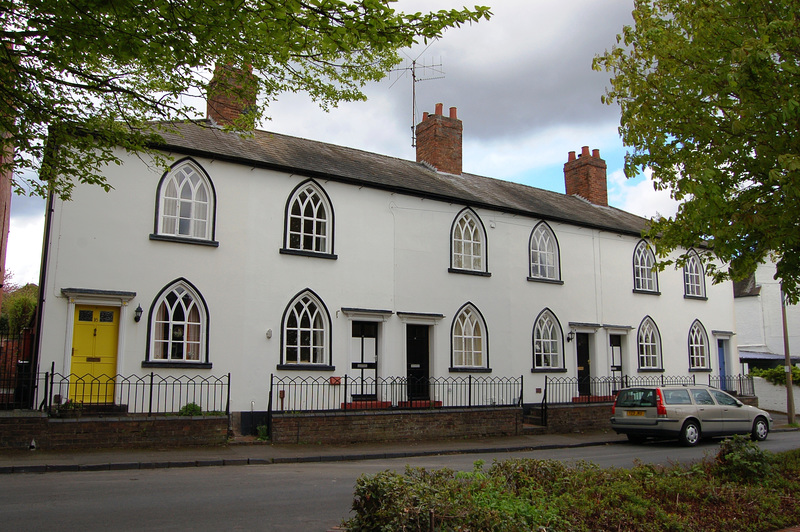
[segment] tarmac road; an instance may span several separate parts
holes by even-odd
[[[605,467],[627,467],[637,458],[648,463],[686,462],[713,455],[719,446],[716,442],[702,442],[697,448],[682,448],[675,442],[662,442],[639,445],[621,443],[575,448],[543,449],[521,452],[492,452],[366,460],[273,464],[238,467],[175,467],[167,469],[134,469],[111,471],[0,475],[0,530],[53,530],[66,531],[119,530],[217,530],[326,531],[348,516],[355,480],[359,475],[388,469],[403,470],[406,464],[430,468],[447,467],[462,470],[470,470],[474,461],[524,457],[565,460],[586,459]],[[800,447],[800,431],[772,433],[767,441],[759,444],[764,450],[777,451]]]

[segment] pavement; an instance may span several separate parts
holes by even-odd
[[[71,450],[57,451],[29,450],[0,450],[0,474],[174,468],[216,466],[234,466],[313,462],[348,461],[456,454],[474,454],[568,448],[615,444],[627,441],[626,437],[610,431],[603,431],[560,434],[547,434],[411,442],[405,441],[332,445],[310,444],[274,444],[256,441],[253,437],[240,437],[223,446],[168,448]],[[774,422],[773,431],[795,431],[799,429],[787,426],[785,415],[773,413]]]

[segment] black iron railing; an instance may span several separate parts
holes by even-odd
[[[709,375],[708,385],[723,390],[735,395],[744,396],[755,396],[754,384],[752,375]]]
[[[406,377],[389,377],[373,379],[363,379],[346,375],[341,377],[293,377],[277,376],[273,374],[270,378],[269,412],[310,412],[319,411],[406,408],[410,409],[429,408],[505,406],[517,406],[521,404],[522,392],[522,377],[509,378],[464,376],[421,379],[410,379]]]
[[[115,412],[140,414],[179,413],[188,405],[193,404],[199,406],[202,413],[218,412],[226,415],[230,414],[230,374],[219,376],[164,376],[153,373],[127,376],[120,375],[108,376],[78,375],[74,374],[64,375],[54,372],[47,372],[45,378],[42,407],[52,414],[62,414],[72,412],[88,413],[93,412],[111,413]],[[183,412],[192,412],[189,408]]]

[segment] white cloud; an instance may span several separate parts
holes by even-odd
[[[39,269],[42,245],[44,222],[44,215],[39,217],[33,216],[16,217],[12,216],[10,226],[6,258],[6,270],[10,270],[13,274],[12,280],[15,284],[22,285],[29,283],[39,284]]]
[[[648,218],[660,216],[668,217],[674,215],[677,211],[679,202],[671,198],[669,190],[656,190],[651,177],[651,172],[647,171],[644,175],[631,180],[626,179],[623,170],[616,170],[608,175],[609,189],[609,200],[623,210]]]

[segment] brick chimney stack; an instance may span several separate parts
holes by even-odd
[[[422,121],[416,126],[416,161],[430,164],[440,172],[458,175],[462,174],[462,148],[463,128],[462,121],[457,118],[457,107],[449,107],[449,117],[443,116],[443,103],[436,103],[434,114],[424,113]]]
[[[253,127],[255,119],[254,111],[258,89],[257,79],[252,73],[252,68],[241,69],[226,65],[222,66],[217,65],[208,88],[207,109],[207,117],[220,125],[232,125],[243,116],[248,120],[247,125]]]
[[[606,162],[600,158],[599,149],[593,149],[590,155],[589,146],[583,146],[580,154],[576,159],[576,152],[572,151],[568,153],[568,160],[564,166],[564,174],[566,195],[578,195],[596,205],[608,206],[607,191],[607,177],[606,173],[607,167]]]

